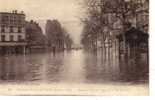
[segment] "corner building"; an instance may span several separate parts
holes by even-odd
[[[26,45],[26,41],[25,24],[25,14],[22,12],[18,13],[17,11],[13,11],[12,13],[6,12],[0,12],[0,53],[5,53],[9,54],[16,53],[23,53],[25,50]]]

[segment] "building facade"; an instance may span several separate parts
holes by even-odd
[[[25,29],[25,14],[22,12],[18,13],[17,11],[12,11],[12,13],[6,12],[0,12],[0,52],[2,53],[6,52],[7,53],[11,53],[11,52],[15,53],[22,52],[26,45],[26,38],[25,34],[26,36]]]

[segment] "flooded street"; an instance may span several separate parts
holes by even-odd
[[[150,76],[149,63],[149,39],[150,35],[149,30],[149,0],[74,0],[16,0],[12,3],[11,0],[0,0],[3,4],[0,8],[0,95],[68,95],[123,95],[149,95],[149,80]]]
[[[51,53],[34,54],[28,55],[21,55],[1,56],[0,59],[0,78],[2,81],[11,82],[30,82],[57,83],[103,83],[103,82],[115,80],[116,81],[119,75],[119,69],[116,63],[114,67],[109,65],[113,64],[111,59],[111,63],[104,62],[102,58],[100,52],[97,56],[82,50],[73,50],[71,51],[66,51],[62,53],[58,53],[54,55]]]
[[[121,82],[119,78],[120,74],[119,68],[115,62],[111,58],[110,62],[105,62],[103,57],[101,56],[100,52],[96,55],[82,50],[72,51],[62,53],[58,53],[54,55],[52,53],[48,53],[24,55],[0,56],[0,83],[1,81],[0,87],[1,89],[0,93],[5,95],[9,93],[12,95],[19,94],[23,95],[27,94],[36,95],[44,95],[42,94],[51,95],[106,95],[148,95],[148,84],[144,83],[136,84],[132,82]]]

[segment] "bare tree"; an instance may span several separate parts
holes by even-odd
[[[89,26],[91,23],[91,25],[95,30],[96,31],[92,30],[92,33],[97,34],[101,34],[98,36],[102,35],[104,39],[107,33],[108,33],[107,30],[111,31],[112,30],[120,30],[120,33],[124,33],[128,28],[128,24],[131,23],[136,25],[133,26],[138,27],[137,16],[138,12],[137,14],[138,9],[142,8],[144,2],[148,2],[148,0],[85,0],[85,5],[87,10],[86,13],[86,17],[84,21],[83,22],[87,24],[84,26],[88,25],[88,20],[89,22]],[[120,20],[120,25],[116,27],[112,26],[114,25],[116,21]],[[134,22],[135,20],[135,24]]]
[[[126,40],[125,33],[131,26],[143,31],[144,31],[144,27],[146,27],[146,32],[148,32],[148,8],[149,0],[85,0],[86,12],[86,16],[83,22],[84,22],[84,28],[82,36],[82,43],[87,46],[90,45],[97,43],[95,41],[101,40],[102,47],[102,51],[104,51],[104,54],[103,54],[108,61],[110,61],[110,56],[112,59],[113,53],[113,48],[115,48],[115,52],[116,50],[120,58],[115,58],[120,60],[122,54],[124,62],[123,66],[125,66],[125,63],[126,65],[128,61],[127,57],[128,45],[126,45]],[[121,45],[117,38],[118,34],[119,35],[122,34],[122,41]],[[119,52],[121,47],[123,51]],[[142,18],[145,17],[147,18]]]
[[[142,9],[145,4],[148,3],[148,0],[85,0],[86,12],[86,17],[83,22],[84,22],[85,26],[84,29],[83,34],[89,33],[91,35],[82,35],[84,36],[87,38],[89,38],[85,36],[93,37],[92,38],[92,40],[94,40],[93,38],[96,38],[96,42],[98,38],[101,38],[102,42],[102,44],[103,46],[106,39],[107,38],[111,37],[115,38],[116,36],[116,35],[125,33],[125,30],[126,32],[131,24],[133,24],[131,25],[138,28],[143,26],[138,23],[138,20],[142,16],[139,14],[143,12],[142,11],[138,9]],[[125,41],[125,36],[123,36],[124,44],[123,49],[124,47],[124,54],[126,50]],[[85,38],[83,36],[82,40],[83,42]],[[148,12],[147,8],[146,11],[143,11],[144,12]],[[139,22],[143,22],[141,21],[139,21]],[[86,27],[90,26],[89,27],[89,28]],[[111,35],[113,36],[110,36]]]

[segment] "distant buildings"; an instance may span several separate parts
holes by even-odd
[[[23,52],[25,48],[26,44],[26,43],[25,39],[26,41],[25,25],[25,14],[22,12],[18,13],[15,9],[15,11],[12,11],[12,13],[6,12],[0,12],[0,53],[5,53],[3,52],[9,53],[13,52],[15,53],[19,52]]]
[[[56,20],[48,20],[46,24],[46,32],[48,44],[49,47],[51,47],[52,51],[60,51],[64,50],[64,34],[62,30],[61,24]]]

